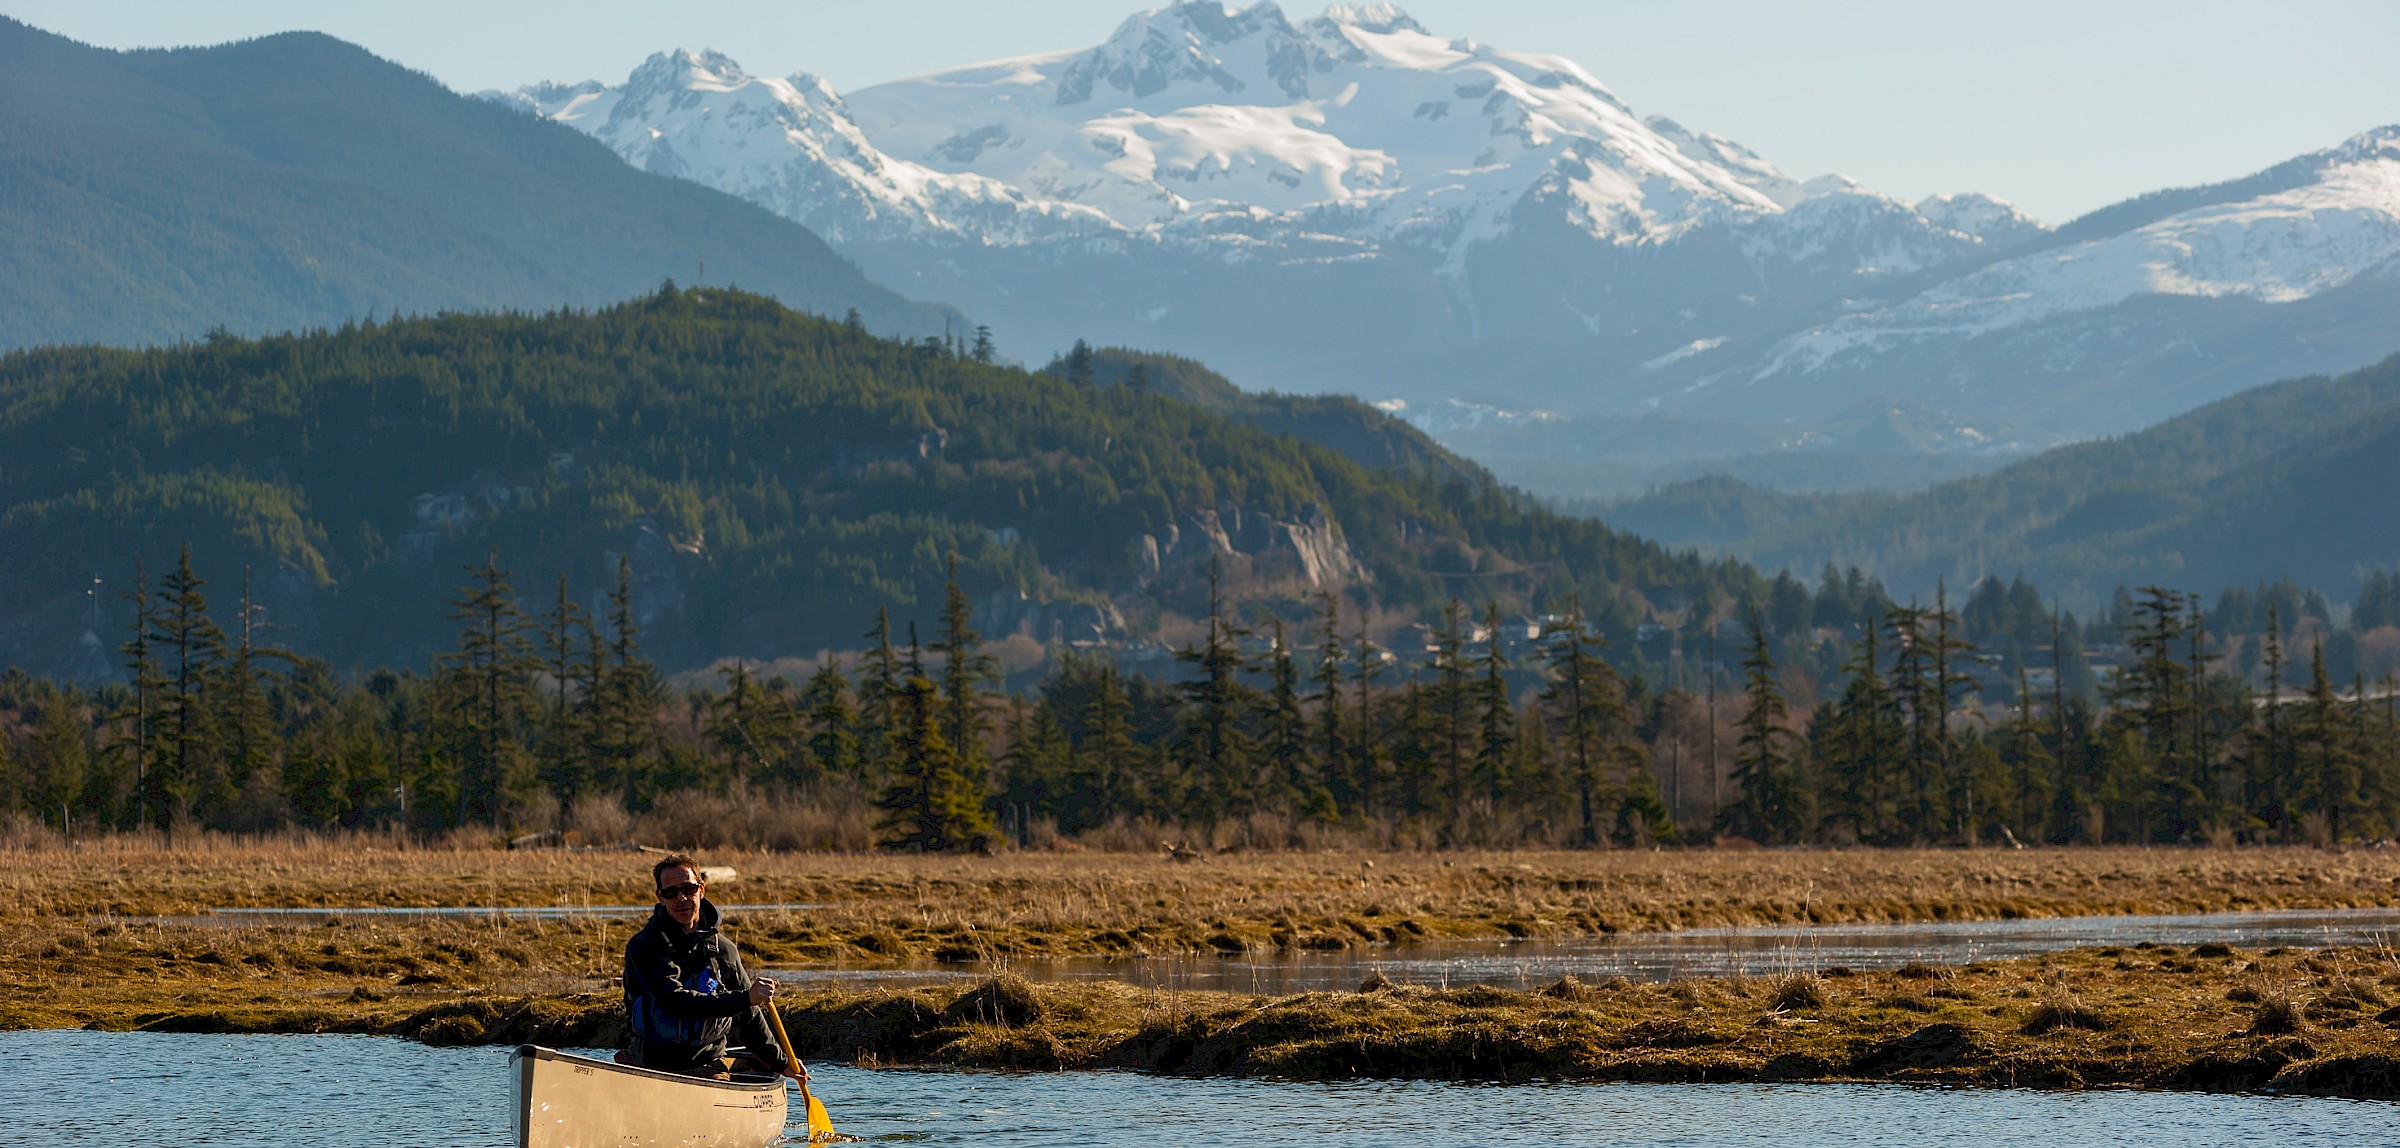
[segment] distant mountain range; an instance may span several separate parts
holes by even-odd
[[[2022,575],[2079,610],[2104,599],[2116,586],[2155,583],[2201,591],[2288,577],[2340,600],[2355,592],[2363,571],[2400,565],[2400,505],[2387,492],[2400,488],[2400,356],[2338,377],[2293,380],[2246,391],[2131,435],[2065,446],[1996,471],[1907,495],[1785,495],[1723,477],[1696,479],[1597,511],[1610,524],[1678,546],[1691,545],[1813,575],[1826,563],[1861,566],[1902,594],[1929,593],[1939,578],[1958,586],[1988,574]]]
[[[621,83],[537,84],[495,97],[592,134],[636,166],[718,187],[809,225],[882,281],[988,319],[1006,345],[1039,357],[1078,338],[1194,354],[1252,386],[1402,399],[1421,412],[1454,400],[1505,411],[1778,425],[1797,438],[1869,401],[1913,404],[1996,442],[1999,425],[2024,431],[2023,446],[2133,429],[2259,382],[2372,362],[2400,344],[2400,128],[2381,129],[2237,182],[2141,197],[2051,229],[1992,198],[1965,193],[1906,204],[1838,176],[1798,180],[1735,142],[1635,112],[1575,63],[1432,33],[1390,5],[1339,6],[1297,22],[1269,2],[1238,10],[1204,0],[1132,15],[1100,46],[968,67],[839,94],[815,76],[753,77],[722,53],[657,54]],[[1686,458],[1738,454],[1736,432]],[[1483,443],[1495,463],[1513,448],[1505,432]]]
[[[870,330],[925,335],[964,325],[953,310],[910,301],[873,283],[803,227],[716,191],[630,169],[580,134],[453,93],[427,77],[325,36],[298,32],[206,49],[120,52],[96,49],[0,17],[0,350],[53,342],[158,343],[198,338],[215,328],[247,333],[336,325],[377,314],[604,305],[653,290],[665,279],[736,282],[807,310],[839,316],[856,307]]]

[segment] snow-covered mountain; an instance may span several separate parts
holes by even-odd
[[[2125,430],[2186,410],[2260,378],[2244,364],[2264,361],[2285,375],[2342,369],[2400,347],[2400,126],[2377,129],[2233,184],[2181,194],[2180,210],[2130,217],[2079,242],[2053,243],[1949,277],[1903,298],[1829,319],[1776,341],[1759,356],[1698,377],[1693,389],[1726,388],[1784,408],[1810,405],[1833,395],[1880,390],[1910,372],[1927,377],[1926,397],[1942,407],[2057,416],[2102,430]]]
[[[1837,175],[1798,179],[1736,142],[1634,110],[1574,62],[1433,33],[1391,5],[1342,6],[1296,21],[1269,1],[1240,9],[1200,0],[1133,14],[1097,47],[981,64],[838,94],[817,77],[757,78],[716,52],[660,53],[619,84],[535,85],[500,97],[594,135],[636,165],[726,189],[812,227],[881,281],[990,321],[1008,350],[1036,360],[1078,338],[1192,353],[1254,385],[1577,413],[1679,407],[1714,418],[1824,419],[1877,392],[1914,398],[1940,410],[2054,414],[2071,433],[2108,429],[2157,403],[2130,396],[2175,358],[2175,338],[2216,339],[2219,370],[2177,394],[2263,381],[2294,362],[2400,345],[2400,334],[2293,340],[2276,324],[2318,302],[2388,280],[2400,239],[2388,132],[2220,189],[2122,205],[2054,233],[2003,202],[1970,192],[1905,203]],[[2094,370],[2108,376],[2098,403],[2058,399]],[[2197,301],[2205,317],[2157,302]]]

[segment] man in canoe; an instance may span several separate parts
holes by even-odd
[[[806,1081],[806,1066],[787,1063],[760,1010],[771,1002],[777,986],[772,979],[749,977],[734,944],[719,932],[719,909],[705,898],[706,882],[695,859],[679,853],[662,859],[652,868],[658,903],[648,923],[631,940],[626,948],[623,983],[633,1041],[621,1061],[642,1067],[691,1075],[713,1075],[726,1070],[728,1044],[741,1044],[752,1067]]]

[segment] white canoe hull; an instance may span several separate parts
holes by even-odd
[[[781,1078],[747,1077],[731,1081],[709,1080],[632,1067],[529,1045],[520,1047],[512,1058],[517,1114],[517,1148],[763,1148],[781,1139],[787,1115],[786,1089]]]

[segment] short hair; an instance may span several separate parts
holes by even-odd
[[[665,871],[678,867],[690,869],[698,883],[705,885],[706,880],[698,860],[688,854],[676,853],[662,858],[654,864],[652,871],[654,890],[660,887],[659,881]]]

